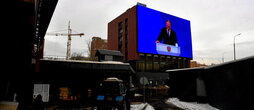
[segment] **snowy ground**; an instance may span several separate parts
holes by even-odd
[[[193,102],[185,102],[178,100],[180,99],[174,98],[170,98],[164,102],[166,103],[164,104],[169,105],[170,109],[171,110],[175,110],[173,106],[175,106],[185,110],[220,110],[218,109],[213,107],[208,104],[204,104]],[[135,103],[137,104],[132,104],[131,106],[131,110],[155,110],[154,107],[147,103]],[[158,104],[160,104],[156,106],[163,106],[161,102],[161,104],[157,103]],[[166,108],[162,107],[164,108],[162,109],[168,109]],[[177,110],[179,110],[178,108]]]
[[[174,98],[168,98],[170,99],[166,100],[166,103],[171,103],[175,105],[180,108],[184,109],[185,110],[220,110],[218,109],[213,107],[208,104],[202,104],[194,102],[185,102],[178,100],[180,99]]]
[[[208,104],[203,104],[195,102],[185,102],[178,100],[180,99],[174,98],[170,98],[166,100],[160,100],[153,102],[146,103],[138,102],[132,102],[131,106],[131,110],[153,110],[157,109],[164,110],[220,110],[218,109],[213,107]],[[91,107],[87,106],[89,107],[86,107],[78,109],[70,109],[73,110],[96,110],[96,106],[95,108]],[[52,109],[49,108],[46,109],[48,110],[55,110],[53,108],[57,108],[52,106]],[[61,110],[65,110],[67,109],[63,109]],[[68,110],[70,110],[69,108]]]
[[[147,103],[141,103],[139,104],[132,104],[131,106],[131,110],[155,110],[152,106]]]

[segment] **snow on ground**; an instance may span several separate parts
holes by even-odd
[[[185,102],[178,100],[180,99],[174,98],[170,98],[165,102],[167,103],[171,103],[175,105],[180,108],[182,108],[186,110],[220,110],[218,109],[213,107],[208,104],[202,104],[194,102]]]
[[[131,110],[155,110],[152,106],[147,103],[141,103],[139,104],[132,104],[131,106]]]

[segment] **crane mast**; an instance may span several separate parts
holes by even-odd
[[[68,23],[68,33],[67,34],[59,33],[47,33],[47,35],[63,36],[65,36],[67,35],[68,36],[67,43],[66,59],[67,60],[69,60],[71,56],[71,40],[72,36],[78,36],[82,37],[84,34],[85,33],[72,34],[72,30],[70,24],[70,20]]]

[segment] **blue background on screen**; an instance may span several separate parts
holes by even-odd
[[[137,9],[138,29],[138,52],[144,53],[157,54],[155,41],[156,41],[159,35],[162,28],[165,27],[166,21],[168,19],[170,20],[172,25],[172,29],[176,32],[178,44],[179,47],[181,47],[181,54],[178,56],[183,57],[192,58],[192,47],[191,34],[190,21],[171,15],[164,13],[151,9],[141,6],[137,5]]]

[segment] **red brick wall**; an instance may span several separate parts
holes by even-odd
[[[97,49],[107,49],[107,41],[98,37],[94,37],[92,38],[91,47],[91,58],[94,58],[96,53]]]
[[[108,24],[108,49],[113,50],[118,50],[118,23],[122,21],[123,23],[123,44],[122,53],[126,58],[125,53],[125,48],[129,49],[128,50],[128,56],[127,61],[132,60],[136,60],[138,59],[137,46],[137,9],[135,5],[134,7],[133,7],[129,9],[125,12],[110,22]],[[128,47],[125,47],[125,21],[126,17],[128,20]]]

